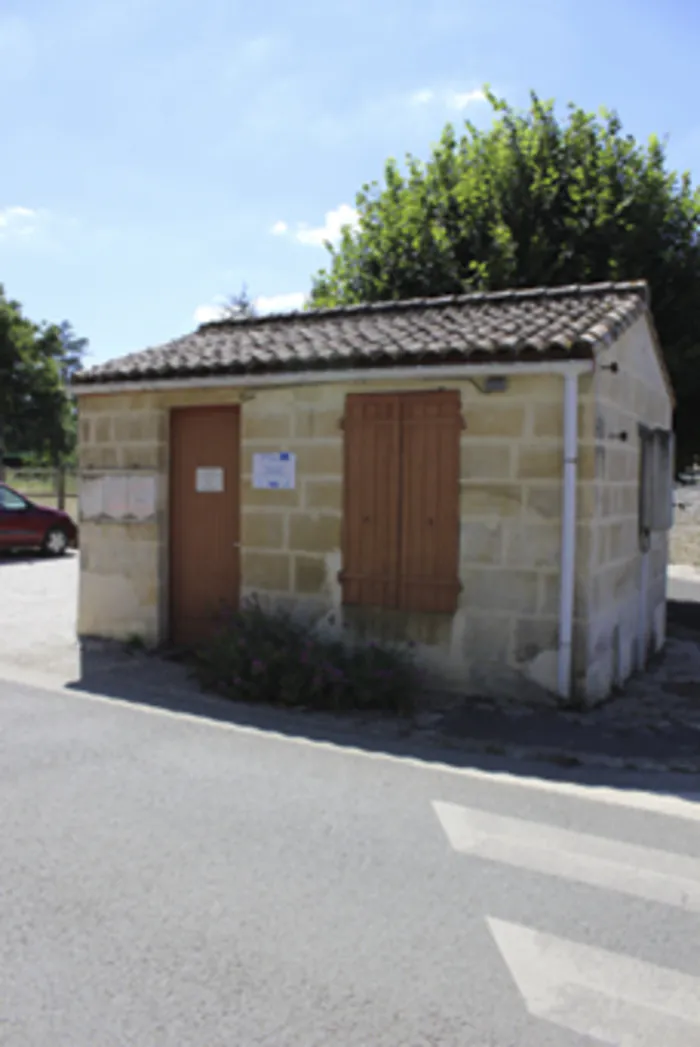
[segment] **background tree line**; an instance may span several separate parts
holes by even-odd
[[[700,194],[688,174],[679,175],[667,167],[665,144],[655,136],[644,146],[625,133],[616,113],[603,111],[597,116],[570,104],[565,120],[556,118],[553,102],[543,102],[533,93],[528,111],[517,112],[488,91],[494,118],[491,128],[481,131],[467,121],[460,133],[448,124],[426,163],[409,154],[403,168],[393,159],[386,163],[383,183],[366,184],[356,198],[360,226],[346,229],[338,247],[329,244],[330,264],[314,278],[310,306],[326,306],[486,290],[644,278],[649,282],[653,315],[678,400],[675,420],[679,468],[700,453]]]
[[[0,476],[6,462],[21,458],[22,464],[56,466],[70,462],[75,452],[77,422],[75,404],[69,393],[69,385],[72,375],[80,366],[88,344],[86,339],[78,338],[67,321],[59,324],[37,323],[25,316],[19,302],[9,299],[0,284]]]

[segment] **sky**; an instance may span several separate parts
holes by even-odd
[[[77,333],[90,339],[90,363],[162,343],[195,328],[244,284],[262,311],[297,308],[328,256],[322,243],[354,218],[355,195],[364,183],[381,177],[387,157],[426,157],[447,122],[488,125],[492,115],[480,92],[485,83],[515,106],[527,106],[529,92],[592,109],[613,107],[634,136],[667,135],[670,162],[700,180],[700,111],[695,70],[700,46],[700,4],[686,0],[489,0],[298,0],[248,4],[222,0],[0,0],[0,98],[3,102],[0,177],[0,282],[33,320],[70,321]]]

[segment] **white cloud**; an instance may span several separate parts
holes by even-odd
[[[292,292],[274,296],[259,296],[254,301],[255,308],[262,314],[294,311],[302,309],[308,296],[303,292]]]
[[[299,242],[307,246],[323,246],[327,242],[336,243],[340,240],[344,227],[348,226],[354,231],[359,225],[359,215],[356,209],[347,204],[340,204],[337,208],[326,212],[323,226],[312,227],[305,223],[297,223],[295,230],[291,230],[287,222],[280,220],[273,225],[270,231],[272,235],[280,236],[289,234]]]
[[[479,89],[464,92],[451,91],[446,94],[445,101],[448,107],[460,111],[473,104],[477,104],[486,101],[486,96],[483,90]]]
[[[37,216],[36,211],[22,206],[10,206],[0,210],[0,236],[16,235],[26,236],[34,232]]]
[[[414,92],[408,97],[409,104],[415,107],[431,105],[435,104],[453,110],[461,111],[471,105],[480,103],[486,100],[485,92],[481,89],[475,89],[467,91],[445,90],[437,91],[433,89],[422,89]]]
[[[204,304],[197,307],[194,312],[194,319],[197,324],[202,324],[217,321],[223,318],[224,312],[221,306]]]
[[[428,104],[434,100],[435,94],[432,89],[426,89],[422,90],[419,90],[412,93],[409,99],[411,105],[419,106]]]
[[[278,295],[267,296],[263,295],[253,298],[253,305],[256,311],[262,315],[295,311],[302,309],[307,299],[306,292],[292,292]],[[194,319],[197,324],[201,324],[219,321],[225,317],[226,311],[224,304],[203,304],[195,308]]]
[[[308,246],[322,246],[327,242],[336,243],[340,240],[344,227],[349,226],[352,230],[356,229],[359,223],[359,215],[356,209],[347,204],[341,204],[339,207],[326,213],[324,224],[318,227],[310,227],[304,223],[299,224],[294,237],[301,243]]]

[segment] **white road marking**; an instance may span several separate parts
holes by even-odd
[[[620,1047],[688,1047],[700,1043],[700,978],[630,958],[626,956],[535,931],[525,926],[487,917],[489,928],[530,1014],[582,1035],[595,1038],[603,1043]]]
[[[411,767],[482,783],[496,784],[600,803],[613,806],[650,812],[700,823],[700,792],[692,790],[676,795],[669,793],[600,786],[525,776],[503,771],[489,771],[466,767],[458,767],[442,761],[367,750],[353,745],[308,739],[300,735],[292,735],[270,729],[236,724],[207,715],[206,705],[220,709],[224,700],[183,690],[180,697],[195,698],[201,705],[202,711],[196,714],[160,708],[155,706],[93,693],[59,682],[55,676],[0,662],[0,682],[21,684],[75,699],[101,703],[140,715],[144,714],[174,719],[184,724],[193,723],[238,734],[270,739],[327,751],[339,752],[369,760]],[[300,732],[304,730],[302,718],[299,725]]]
[[[458,852],[629,895],[695,912],[700,912],[700,860],[660,850],[553,827],[548,824],[501,816],[451,803],[434,801],[433,807],[452,847]]]

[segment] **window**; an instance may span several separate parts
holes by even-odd
[[[28,504],[24,498],[7,487],[0,485],[0,509],[8,511],[16,511],[26,509]]]
[[[672,527],[673,509],[674,452],[674,438],[671,432],[660,429],[651,429],[640,425],[639,526],[640,538],[643,545],[647,545],[651,533],[668,530]]]
[[[459,392],[446,391],[416,394],[389,394],[349,395],[346,400],[345,435],[343,570],[341,574],[344,604],[448,613],[454,612],[460,587],[458,577],[459,529],[459,443],[462,424]]]

